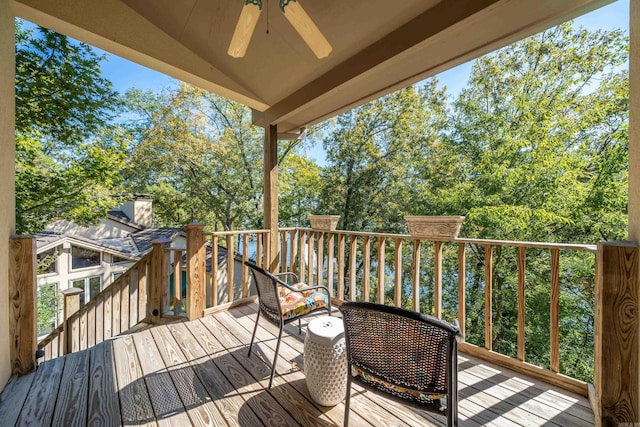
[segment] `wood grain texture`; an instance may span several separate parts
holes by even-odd
[[[12,374],[23,375],[33,370],[35,366],[36,336],[36,258],[36,239],[32,237],[11,237],[9,248],[9,309],[10,361]]]
[[[300,259],[299,266],[299,270],[298,274],[301,282],[306,282],[306,271],[305,267],[307,261],[304,256],[304,251],[307,232],[303,231],[299,231],[299,261]]]
[[[279,231],[280,239],[280,256],[281,260],[280,267],[281,272],[289,271],[288,269],[287,258],[288,254],[287,235],[287,231]]]
[[[421,250],[420,245],[420,240],[415,239],[417,240],[413,240],[413,248],[412,271],[412,310],[416,312],[420,312],[420,254]]]
[[[60,385],[65,358],[57,358],[41,364],[40,365],[33,381],[36,385],[28,395],[25,401],[16,425],[31,425],[38,426],[48,424],[52,421],[55,408],[56,399],[52,399],[51,396],[57,396]]]
[[[146,330],[132,335],[140,363],[140,367],[144,376],[153,410],[159,426],[174,426],[179,427],[191,424],[184,405],[160,356],[155,342],[149,330]]]
[[[599,402],[602,425],[612,425],[638,422],[640,418],[640,385],[638,379],[640,375],[640,328],[638,322],[638,313],[640,313],[640,250],[636,242],[608,242],[598,245],[598,278],[596,288],[596,302],[598,317],[596,323],[596,358],[595,362],[596,378],[596,397]]]
[[[377,262],[378,294],[377,299],[379,304],[385,304],[385,286],[386,282],[385,280],[386,272],[385,274],[386,260],[385,253],[386,243],[386,239],[383,237],[378,237],[377,240],[378,257]]]
[[[207,355],[202,352],[194,354],[192,350],[198,346],[194,343],[185,341],[187,337],[179,342],[174,337],[167,327],[153,329],[151,332],[157,344],[164,363],[168,368],[169,373],[193,423],[197,425],[224,425],[224,419],[228,416],[231,421],[238,418],[230,411],[221,411],[220,407],[226,409],[229,401],[241,401],[240,397],[227,398],[225,394],[233,392],[232,388],[224,382],[223,377],[217,370],[214,365],[207,360]],[[196,370],[204,370],[204,383],[196,374]],[[229,424],[238,425],[237,421]]]
[[[234,264],[235,266],[234,255],[234,237],[235,236],[231,235],[226,236],[227,254],[227,302],[232,302],[234,299],[234,281],[235,271]]]
[[[120,322],[121,312],[121,281],[116,281],[110,286],[112,289],[112,306],[111,304],[112,324],[111,322],[112,332],[113,336],[118,336],[121,332],[121,326]]]
[[[318,232],[317,235],[317,286],[323,286],[324,264],[324,232]],[[311,282],[310,285],[314,285]]]
[[[434,316],[441,319],[442,313],[442,265],[443,259],[442,255],[443,251],[443,242],[439,241],[434,241],[434,312]]]
[[[314,267],[315,240],[315,232],[309,232],[307,240],[307,258],[306,262],[307,268],[307,282],[305,283],[311,284],[313,283],[314,275],[313,267]]]
[[[173,275],[174,279],[173,292],[173,299],[172,304],[174,308],[174,314],[179,315],[182,310],[182,297],[183,299],[182,290],[182,256],[183,252],[179,250],[173,252]],[[211,259],[217,263],[217,246],[215,249],[216,253],[216,257]],[[212,265],[212,272],[213,270],[213,263]],[[212,275],[213,278],[217,276]],[[216,266],[217,271],[217,265]]]
[[[129,324],[128,328],[134,327],[140,320],[138,315],[139,311],[138,290],[138,270],[136,265],[129,270],[130,276],[130,280],[129,284],[130,288],[129,317]]]
[[[121,283],[121,292],[120,329],[122,333],[126,332],[130,327],[129,323],[130,309],[130,275],[128,272],[121,276],[120,275]]]
[[[371,245],[369,236],[365,236],[362,241],[363,249],[363,264],[362,299],[363,301],[368,302],[370,299],[370,284],[371,262]]]
[[[466,330],[466,245],[463,243],[458,243],[458,320],[461,333],[464,337]]]
[[[245,264],[248,260],[248,251],[249,245],[248,234],[243,234],[242,237],[243,246],[242,259],[242,289],[241,298],[247,297],[249,293],[249,273],[248,268]],[[282,239],[285,243],[283,246],[283,255],[284,265],[286,265],[286,239]]]
[[[120,400],[120,406],[123,425],[156,425],[156,421],[144,377],[133,340],[132,336],[124,336],[116,339],[112,340],[113,352],[115,363],[115,368]]]
[[[149,270],[150,262],[150,255],[147,255],[143,260],[138,263],[137,271],[138,283],[138,313],[140,322],[149,316],[148,283],[148,278],[150,274]]]
[[[216,236],[212,236],[212,264],[211,277],[212,285],[211,306],[214,307],[219,304],[218,297],[218,277],[219,273],[218,256],[218,239]]]
[[[356,301],[356,288],[357,266],[357,236],[350,236],[349,249],[349,301]]]
[[[327,287],[331,296],[334,296],[334,262],[333,264],[334,257],[335,233],[328,233],[327,242]]]
[[[298,252],[298,242],[299,240],[297,236],[297,231],[298,230],[294,229],[290,231],[291,252],[289,257],[291,257],[290,266],[291,271],[299,275],[298,260],[299,255]],[[259,234],[258,239],[262,236]]]
[[[395,248],[394,257],[394,305],[397,307],[401,307],[402,283],[402,259],[403,241],[399,238],[394,238],[394,250]]]
[[[103,325],[104,326],[103,333],[105,341],[113,336],[112,323],[112,307],[113,299],[112,294],[112,290],[110,287],[105,290],[104,297]]]
[[[65,359],[64,367],[53,419],[53,425],[66,426],[82,426],[87,425],[87,407],[89,375],[89,360],[90,352],[86,351],[82,351],[68,355]]]
[[[526,248],[520,247],[518,250],[518,328],[517,356],[519,361],[525,361],[525,318],[526,312],[525,289],[526,267]]]
[[[118,389],[113,356],[112,341],[108,341],[98,345],[90,350],[90,362],[88,400],[87,408],[88,414],[87,425],[91,426],[95,425],[106,426],[117,426],[122,424],[120,413],[120,406],[118,394]]]
[[[559,350],[559,313],[560,291],[560,281],[559,277],[560,269],[560,253],[559,249],[551,249],[551,285],[550,308],[550,368],[552,372],[559,372],[560,359]]]
[[[3,389],[0,395],[0,419],[3,425],[11,426],[15,425],[19,416],[24,403],[30,391],[36,375],[35,370],[20,377],[15,376],[11,377]]]
[[[492,330],[492,306],[493,308],[492,299],[493,277],[493,257],[492,246],[487,244],[485,246],[485,305],[484,309],[485,321],[485,348],[488,350],[492,350],[493,337]]]
[[[202,316],[206,303],[206,294],[205,290],[206,278],[206,259],[205,240],[203,234],[204,225],[200,224],[190,224],[185,227],[187,235],[187,293],[186,297],[187,301],[186,308],[188,319],[193,320]],[[228,264],[228,270],[232,272],[232,262]],[[233,254],[233,245],[228,250]],[[232,239],[232,236],[228,236]]]

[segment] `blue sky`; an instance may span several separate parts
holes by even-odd
[[[175,80],[167,76],[108,53],[108,60],[102,64],[105,77],[113,83],[115,90],[123,93],[127,90],[134,87],[145,90],[158,90],[175,84]],[[611,4],[576,19],[575,23],[590,30],[603,29],[621,29],[628,34],[629,12],[629,0],[619,0]],[[437,75],[440,85],[447,87],[447,93],[454,96],[458,94],[466,85],[471,68],[471,61]],[[325,163],[325,156],[321,146],[317,143],[307,154],[315,159],[321,165]]]

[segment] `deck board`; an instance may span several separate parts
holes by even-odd
[[[120,405],[118,395],[118,390],[113,357],[112,340],[101,343],[89,350],[90,356],[90,368],[88,402],[88,425],[113,426],[117,426],[122,424],[120,412]]]
[[[133,425],[258,426],[262,425],[309,426],[343,425],[344,403],[329,408],[318,405],[310,398],[304,377],[303,344],[306,328],[300,336],[296,325],[287,325],[276,364],[277,370],[272,390],[266,389],[276,346],[277,327],[261,318],[251,356],[247,352],[257,312],[257,305],[252,303],[189,322],[178,321],[153,327],[146,325],[119,337],[108,340],[88,350],[42,363],[38,371],[19,378],[12,378],[0,395],[0,425]],[[461,426],[584,426],[595,425],[588,399],[462,353],[459,357],[459,413]],[[352,426],[405,425],[443,426],[447,423],[443,417],[415,409],[353,385],[350,421]]]
[[[53,425],[76,426],[82,426],[87,424],[87,411],[89,372],[89,352],[83,351],[81,352],[73,353],[66,357],[64,369],[57,399],[53,421]]]

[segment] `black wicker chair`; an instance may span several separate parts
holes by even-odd
[[[449,427],[458,424],[457,403],[457,340],[461,335],[458,327],[435,318],[399,308],[364,302],[347,302],[339,308],[343,315],[349,372],[347,384],[344,425],[348,426],[351,384],[354,380],[367,388],[384,392],[413,406],[446,416]]]
[[[323,286],[309,286],[299,282],[296,274],[292,272],[273,274],[259,267],[251,262],[244,262],[250,269],[256,285],[259,303],[259,308],[249,349],[248,356],[251,357],[251,351],[261,313],[270,321],[279,326],[279,332],[271,374],[268,388],[271,388],[284,325],[297,319],[299,332],[301,333],[301,318],[317,311],[326,309],[331,316],[331,299],[328,289]],[[294,279],[291,285],[280,279],[283,276],[290,276]],[[326,295],[319,291],[324,290]]]

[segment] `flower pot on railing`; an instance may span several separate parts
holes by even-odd
[[[408,225],[410,236],[420,239],[432,240],[453,239],[457,237],[465,217],[463,216],[405,216]]]
[[[332,231],[336,230],[337,224],[340,218],[340,215],[308,215],[308,218],[311,224],[312,229],[328,231]]]

